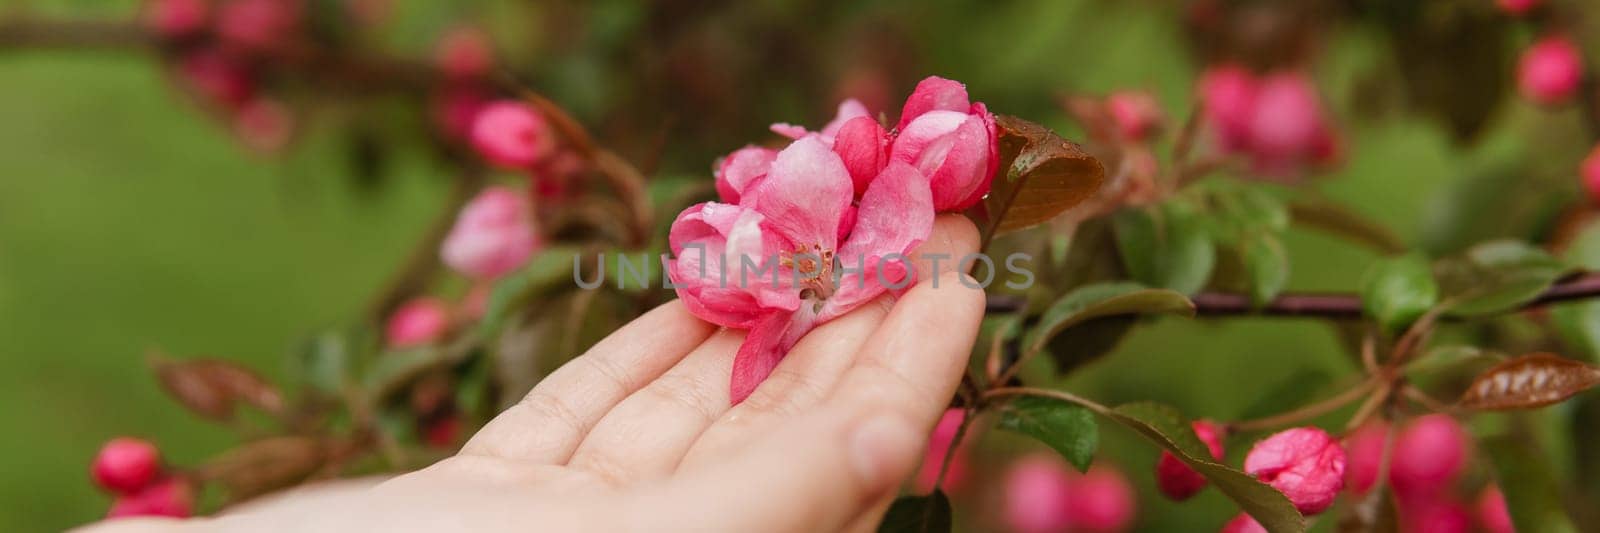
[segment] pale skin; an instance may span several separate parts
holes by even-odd
[[[473,531],[871,531],[921,460],[927,436],[954,394],[984,311],[983,291],[963,285],[946,260],[934,288],[927,263],[917,264],[918,282],[897,301],[886,295],[810,332],[745,402],[729,406],[729,373],[744,332],[719,329],[690,315],[679,301],[667,303],[636,319],[542,381],[522,402],[500,414],[470,440],[457,455],[421,470],[379,482],[352,481],[309,487],[241,507],[217,517],[184,520],[134,519],[105,522],[86,528],[97,533],[182,530]],[[965,217],[945,214],[913,257],[941,254],[957,257],[977,251],[978,233]]]

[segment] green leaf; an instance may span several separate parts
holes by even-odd
[[[1106,413],[1110,418],[1129,427],[1183,461],[1211,482],[1225,495],[1272,533],[1300,533],[1306,530],[1305,521],[1292,504],[1281,492],[1240,471],[1215,462],[1208,448],[1194,433],[1191,425],[1175,408],[1161,404],[1143,402],[1117,406]]]
[[[1099,188],[1104,179],[1104,169],[1101,163],[1074,143],[1065,140],[1041,125],[1011,116],[996,115],[1000,163],[990,191],[982,205],[987,221],[985,234],[991,236],[1027,228],[1047,221],[1090,198]]]
[[[1444,300],[1451,302],[1450,313],[1460,316],[1470,316],[1496,313],[1513,309],[1536,297],[1570,269],[1561,262],[1538,248],[1519,241],[1504,240],[1480,244],[1469,249],[1461,256],[1439,261],[1434,268]]]
[[[1199,184],[1204,188],[1202,197],[1210,207],[1209,211],[1213,216],[1207,217],[1205,222],[1214,226],[1213,236],[1220,242],[1236,243],[1254,235],[1278,235],[1288,228],[1290,220],[1289,210],[1280,199],[1262,186],[1222,180],[1212,180]]]
[[[1009,401],[1001,408],[998,427],[1032,437],[1049,446],[1083,472],[1088,470],[1098,444],[1098,431],[1092,412],[1084,407],[1055,398],[1032,396],[1019,396]]]
[[[937,490],[926,496],[905,496],[896,499],[886,513],[878,528],[879,533],[947,533],[952,530],[952,509],[948,498],[941,490]]]
[[[1409,248],[1386,227],[1362,216],[1343,206],[1323,200],[1301,199],[1290,204],[1289,209],[1294,222],[1300,225],[1343,237],[1347,240],[1365,245],[1381,252],[1395,254],[1404,252]]]
[[[1462,345],[1448,345],[1431,348],[1420,356],[1407,363],[1404,370],[1409,374],[1416,374],[1421,375],[1453,367],[1467,362],[1480,360],[1494,362],[1500,362],[1506,360],[1503,355],[1474,346]]]
[[[1113,351],[1128,334],[1136,323],[1137,317],[1130,315],[1120,315],[1093,319],[1082,322],[1052,337],[1046,345],[1048,353],[1055,364],[1055,373],[1064,375]]]
[[[291,373],[296,380],[321,393],[332,395],[339,395],[350,381],[355,362],[362,357],[373,341],[371,333],[364,328],[347,328],[324,331],[306,340],[294,358]]]
[[[1364,312],[1375,319],[1386,331],[1395,332],[1402,330],[1433,307],[1438,302],[1438,288],[1427,260],[1421,253],[1412,253],[1396,257],[1379,260],[1369,267],[1363,277],[1361,295]]]
[[[1574,533],[1578,531],[1571,521],[1562,505],[1558,485],[1544,454],[1525,438],[1512,435],[1502,435],[1480,441],[1491,460],[1516,531],[1523,533]]]
[[[1087,285],[1073,290],[1051,304],[1040,317],[1038,324],[1028,332],[1024,339],[1024,354],[1030,354],[1043,348],[1050,339],[1073,326],[1092,319],[1122,315],[1172,313],[1193,316],[1195,312],[1194,304],[1179,292],[1163,289],[1149,289],[1135,283],[1115,282]]]
[[[478,331],[485,338],[492,338],[516,307],[524,304],[545,289],[565,283],[574,283],[574,259],[579,252],[575,247],[552,247],[541,252],[520,269],[501,278],[494,286],[486,303],[484,315],[478,325]]]
[[[1112,218],[1113,228],[1119,254],[1131,278],[1148,286],[1171,289],[1186,295],[1195,293],[1204,287],[1209,279],[1216,260],[1211,236],[1194,214],[1170,204],[1162,207],[1139,209],[1123,209]]]
[[[1567,345],[1582,353],[1592,362],[1600,362],[1600,300],[1586,300],[1551,307],[1551,315],[1558,332]],[[1600,223],[1590,222],[1581,229],[1566,250],[1564,257],[1569,264],[1591,271],[1600,271]]]
[[[1260,235],[1244,241],[1241,250],[1245,266],[1251,277],[1250,293],[1253,303],[1257,306],[1262,306],[1272,301],[1286,286],[1289,275],[1289,263],[1287,253],[1280,239],[1273,235]]]

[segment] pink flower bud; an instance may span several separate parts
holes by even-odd
[[[954,81],[930,76],[919,84],[904,106],[897,135],[889,149],[889,160],[909,163],[928,177],[931,185],[935,210],[943,212],[961,211],[975,204],[987,194],[998,165],[997,132],[993,116],[982,103],[969,103],[965,87]]]
[[[1220,533],[1267,533],[1267,530],[1257,521],[1252,517],[1246,513],[1241,512],[1221,528]]]
[[[1097,464],[1073,484],[1069,496],[1069,513],[1075,526],[1073,530],[1088,533],[1113,533],[1128,530],[1135,514],[1136,502],[1133,489],[1121,472],[1109,466]]]
[[[1138,142],[1147,140],[1160,126],[1164,118],[1160,106],[1150,93],[1141,91],[1121,91],[1110,94],[1105,101],[1106,109],[1122,138],[1127,141]]]
[[[888,134],[876,120],[867,116],[860,116],[847,121],[837,130],[832,148],[842,160],[854,183],[856,197],[861,197],[870,183],[888,163]]]
[[[1331,505],[1344,484],[1345,454],[1341,447],[1322,429],[1311,427],[1301,427],[1278,432],[1257,443],[1247,455],[1244,465],[1245,471],[1284,493],[1302,514],[1313,515],[1321,512]]]
[[[1420,417],[1412,421],[1398,436],[1394,447],[1390,470],[1390,481],[1401,496],[1422,496],[1434,494],[1448,487],[1462,470],[1465,464],[1467,435],[1464,429],[1450,415],[1434,414]]]
[[[1203,108],[1203,114],[1221,149],[1226,153],[1243,149],[1249,142],[1250,126],[1256,107],[1257,80],[1249,71],[1239,65],[1225,64],[1208,68],[1202,75],[1197,87]]]
[[[438,339],[449,327],[450,317],[447,305],[440,300],[429,298],[417,298],[405,303],[392,314],[386,326],[386,339],[389,347],[402,348],[429,344]]]
[[[170,478],[154,483],[135,492],[118,496],[107,514],[108,519],[128,517],[157,516],[184,518],[191,516],[194,498],[190,487],[180,479]]]
[[[442,37],[435,50],[434,62],[445,75],[457,78],[473,78],[487,76],[494,66],[494,53],[489,37],[479,28],[468,26],[462,26],[451,29]]]
[[[1521,16],[1537,7],[1541,4],[1541,0],[1497,0],[1496,4],[1505,13],[1512,16]]]
[[[163,38],[172,39],[180,38],[195,34],[205,27],[209,13],[209,6],[206,0],[150,0],[145,4],[144,21],[147,28]]]
[[[1347,438],[1345,448],[1347,453],[1346,486],[1352,493],[1359,495],[1364,494],[1372,488],[1378,479],[1389,424],[1377,420],[1363,425]]]
[[[509,169],[527,169],[553,150],[554,142],[550,130],[543,117],[529,105],[516,101],[504,100],[488,104],[477,114],[471,130],[472,141],[478,152],[488,161]]]
[[[1577,92],[1583,75],[1582,52],[1565,36],[1550,36],[1541,39],[1526,50],[1521,57],[1518,74],[1518,82],[1521,93],[1527,99],[1539,104],[1554,105],[1565,103]]]
[[[1583,187],[1593,203],[1600,205],[1600,145],[1597,145],[1582,162],[1580,169]]]
[[[1489,533],[1515,533],[1515,528],[1509,515],[1504,497],[1498,486],[1490,485],[1484,488],[1479,497],[1476,504],[1476,513],[1480,526]]]
[[[139,490],[150,484],[157,477],[161,470],[159,453],[155,446],[144,440],[128,437],[119,437],[109,441],[103,446],[94,459],[91,468],[91,474],[96,484],[105,489],[117,493],[128,494]]]
[[[477,116],[491,100],[490,95],[483,89],[475,85],[467,84],[453,85],[436,93],[429,99],[430,115],[435,125],[444,136],[453,140],[467,140],[471,133],[473,122]]]
[[[723,203],[738,204],[743,192],[765,175],[778,154],[776,150],[750,145],[740,149],[717,161],[714,174],[716,188]]]
[[[257,98],[239,108],[234,118],[234,133],[248,148],[261,153],[270,153],[282,150],[290,141],[294,126],[294,117],[288,107],[276,100],[268,98]]]
[[[1078,474],[1053,455],[1039,454],[1021,458],[1006,476],[1003,519],[1012,530],[1022,533],[1071,531],[1089,533],[1111,533],[1124,531],[1131,525],[1135,511],[1135,501],[1132,488],[1120,472],[1108,466],[1096,465],[1086,474]]]
[[[212,49],[203,49],[183,56],[177,68],[178,75],[183,84],[206,103],[230,110],[243,105],[254,97],[255,85],[251,72],[237,61],[226,54]]]
[[[1005,478],[1004,489],[1003,519],[1009,528],[1019,533],[1052,533],[1066,530],[1072,524],[1068,502],[1071,480],[1066,466],[1057,457],[1041,454],[1028,456],[1018,460],[1011,468]]]
[[[1471,514],[1465,506],[1458,502],[1436,497],[1413,501],[1405,501],[1399,510],[1403,531],[1410,533],[1469,533],[1473,531]]]
[[[532,229],[531,210],[526,199],[512,189],[497,186],[485,189],[463,209],[454,226],[442,244],[441,255],[444,262],[463,274],[480,279],[495,278],[518,268],[525,263],[539,245],[538,237]]]
[[[1192,497],[1206,486],[1208,480],[1168,451],[1163,451],[1156,466],[1157,482],[1158,487],[1163,494],[1174,501],[1181,501]],[[1197,437],[1206,444],[1213,458],[1221,461],[1224,451],[1218,429],[1213,423],[1196,419],[1191,425]]]
[[[231,0],[222,5],[218,11],[215,32],[225,42],[245,49],[269,49],[282,46],[300,26],[302,15],[302,6],[299,0]]]
[[[1256,89],[1255,104],[1249,123],[1249,147],[1255,157],[1258,169],[1279,173],[1290,171],[1304,163],[1328,157],[1331,152],[1328,134],[1318,93],[1308,78],[1298,72],[1272,75],[1261,79]]]
[[[951,463],[942,485],[946,492],[953,492],[960,489],[966,478],[966,455],[963,447],[954,446],[954,438],[964,416],[964,409],[952,408],[947,410],[930,436],[925,456],[913,485],[917,492],[924,493],[932,491],[943,463],[949,454],[954,453],[955,457],[950,459]]]

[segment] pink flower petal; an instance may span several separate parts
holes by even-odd
[[[739,202],[742,193],[746,190],[758,179],[766,175],[778,152],[768,148],[749,145],[734,152],[719,160],[715,175],[715,185],[721,199],[726,203],[735,204]]]
[[[870,114],[864,105],[856,99],[845,99],[838,107],[835,118],[825,125],[819,132],[825,139],[833,139],[845,124],[858,118],[865,117],[870,118]]]
[[[837,291],[828,299],[821,313],[821,319],[825,321],[845,313],[879,295],[890,285],[899,285],[907,274],[906,262],[893,257],[885,259],[889,254],[908,254],[925,240],[931,231],[934,217],[931,194],[926,179],[914,168],[902,162],[892,162],[873,182],[864,195],[854,229],[837,254],[842,265],[851,269],[862,268],[862,273],[852,272],[841,277]]]
[[[691,313],[702,319],[725,327],[749,328],[773,310],[791,310],[798,306],[798,296],[792,291],[762,282],[771,278],[741,279],[743,258],[748,257],[757,265],[765,260],[764,251],[772,245],[760,229],[764,218],[760,213],[739,206],[705,202],[685,210],[671,226],[669,242],[675,258],[667,273]],[[779,282],[784,281],[788,276],[779,275]]]
[[[909,123],[926,113],[938,110],[965,112],[969,109],[969,97],[964,85],[955,81],[935,76],[930,76],[919,83],[905,103],[896,129],[904,131]]]
[[[770,374],[792,347],[817,324],[816,318],[809,310],[808,306],[796,312],[774,312],[765,316],[752,327],[734,359],[730,385],[731,403],[736,405],[749,396]]]
[[[877,121],[869,117],[863,116],[849,120],[841,126],[834,137],[833,149],[843,161],[852,179],[857,197],[864,193],[868,185],[884,167],[888,160],[887,148],[888,140],[887,133]]]
[[[818,246],[822,250],[835,250],[841,222],[852,199],[853,185],[841,159],[816,136],[808,136],[793,143],[778,154],[768,174],[741,197],[741,206],[753,209],[766,217],[766,225],[788,240],[791,248]]]

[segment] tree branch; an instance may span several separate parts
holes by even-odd
[[[1287,293],[1258,308],[1252,304],[1249,296],[1235,293],[1207,292],[1194,295],[1191,299],[1195,303],[1197,315],[1208,317],[1251,316],[1298,317],[1352,319],[1362,317],[1362,304],[1358,295],[1346,293]],[[1587,273],[1562,280],[1525,304],[1519,309],[1532,309],[1565,302],[1600,297],[1600,273]],[[1013,312],[1021,309],[1025,302],[1022,298],[1009,295],[991,295],[988,304],[988,312]]]

